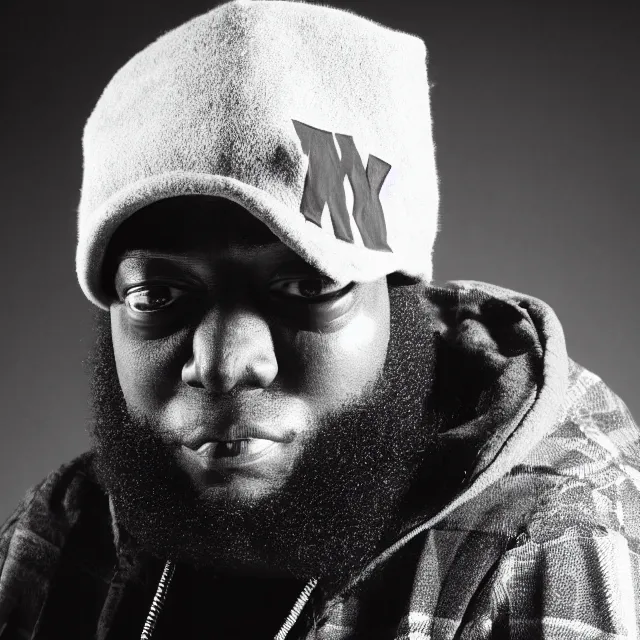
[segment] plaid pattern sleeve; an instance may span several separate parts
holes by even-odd
[[[640,464],[639,431],[624,403],[596,376],[571,362],[568,398],[563,418],[558,426],[510,475],[554,476],[553,489],[542,492],[526,527],[509,550],[502,555],[495,570],[477,596],[461,632],[460,639],[509,638],[597,639],[636,640],[640,635]]]

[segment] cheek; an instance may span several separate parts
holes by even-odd
[[[367,285],[362,288],[362,296],[353,314],[341,329],[332,333],[301,332],[297,338],[297,350],[301,358],[304,371],[304,389],[299,389],[313,404],[320,413],[335,410],[351,398],[360,396],[376,379],[384,366],[389,340],[389,300],[386,281]]]
[[[284,332],[273,329],[274,338],[279,336],[276,352],[281,381],[286,395],[297,396],[311,412],[320,415],[340,408],[349,399],[360,396],[376,379],[384,366],[389,338],[389,300],[386,280],[361,286],[357,303],[344,324],[337,330],[326,333],[312,331]],[[111,321],[114,352],[119,381],[128,407],[134,412],[162,422],[171,421],[176,411],[191,405],[195,398],[181,381],[182,366],[191,356],[191,332],[186,328],[167,337],[153,340],[141,340],[128,323],[124,305],[112,305]]]
[[[180,380],[182,344],[185,341],[181,331],[163,339],[153,340],[141,340],[134,333],[126,320],[126,311],[123,305],[113,305],[111,309],[111,322],[114,353],[118,377],[126,403],[130,410],[149,417],[157,416],[158,413],[175,392],[176,380]]]

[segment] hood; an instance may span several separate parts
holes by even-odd
[[[555,426],[568,407],[566,397],[569,364],[562,326],[551,306],[536,298],[494,285],[471,280],[451,282],[442,287],[428,286],[425,293],[428,309],[435,321],[435,331],[439,339],[438,358],[433,395],[437,403],[437,413],[443,417],[440,432],[441,454],[437,469],[426,477],[426,483],[437,481],[436,501],[420,504],[401,529],[394,542],[381,553],[348,585],[347,590],[362,581],[391,556],[422,532],[433,527],[491,486],[522,461]],[[433,486],[418,483],[416,490],[423,497],[434,493]]]

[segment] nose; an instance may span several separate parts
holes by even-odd
[[[244,387],[257,388],[267,388],[274,380],[278,372],[278,368],[270,326],[257,312],[247,308],[235,308],[226,310],[212,309],[202,318],[193,335],[193,347],[191,357],[182,368],[182,381],[189,386],[203,388],[213,393],[228,393],[235,389]]]

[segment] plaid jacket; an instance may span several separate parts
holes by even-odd
[[[291,619],[287,639],[326,640],[382,639],[409,640],[532,638],[632,640],[640,637],[640,433],[624,403],[597,377],[567,358],[561,326],[550,308],[539,300],[478,282],[456,282],[442,288],[430,287],[425,300],[443,350],[437,369],[438,392],[449,419],[441,435],[443,442],[442,484],[448,491],[438,510],[417,510],[389,546],[337,596],[327,600],[318,587]],[[108,640],[140,637],[164,564],[127,545],[110,513],[109,502],[92,475],[90,453],[57,470],[30,492],[0,531],[0,639],[94,638]],[[152,639],[176,637],[172,619],[188,620],[188,612],[178,609],[170,589]],[[181,638],[190,638],[187,622],[180,622]],[[277,630],[265,629],[265,638],[273,637]]]

